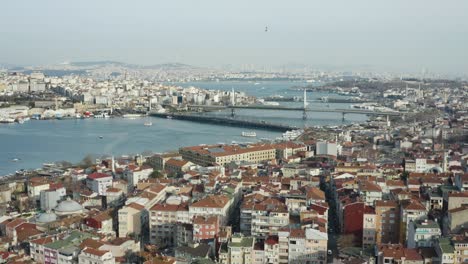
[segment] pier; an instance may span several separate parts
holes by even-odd
[[[168,113],[160,113],[150,112],[148,115],[161,118],[169,118],[181,120],[190,121],[201,123],[207,123],[211,124],[232,126],[249,128],[266,130],[275,131],[285,132],[285,131],[298,129],[298,127],[278,124],[269,123],[262,121],[252,121],[221,117],[206,116],[194,114]]]

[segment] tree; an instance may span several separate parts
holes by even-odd
[[[401,180],[404,180],[402,181],[406,182],[409,176],[409,172],[407,171],[403,171],[405,172],[402,172],[400,176]]]
[[[60,162],[56,162],[56,164],[64,168],[69,168],[73,166],[74,165],[70,162],[66,161],[58,161]]]
[[[80,167],[83,168],[87,168],[93,165],[94,164],[93,157],[90,155],[88,155],[83,158],[83,159],[79,164]]]
[[[157,178],[162,178],[163,176],[163,174],[158,170],[153,170],[153,171],[149,176],[150,178],[159,179]]]

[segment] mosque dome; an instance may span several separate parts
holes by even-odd
[[[175,205],[180,205],[182,201],[182,198],[180,196],[172,195],[166,200],[167,205],[168,204]]]
[[[83,208],[79,203],[68,198],[68,199],[61,202],[55,208],[55,213],[58,215],[65,215],[82,213],[83,212]]]
[[[43,224],[53,222],[57,220],[57,215],[55,213],[51,212],[46,212],[41,214],[36,218],[36,222],[40,224]]]

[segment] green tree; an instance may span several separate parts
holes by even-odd
[[[86,168],[90,167],[94,164],[93,157],[90,155],[88,155],[83,158],[83,159],[79,164],[80,167],[82,168]]]
[[[163,175],[159,170],[154,170],[149,176],[150,178],[159,179],[157,178],[162,178],[163,176]]]
[[[406,182],[409,176],[409,172],[407,171],[405,171],[401,173],[400,178],[404,181]]]

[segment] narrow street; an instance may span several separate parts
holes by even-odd
[[[337,258],[339,254],[338,247],[339,229],[339,225],[336,212],[336,208],[335,204],[329,183],[322,183],[321,186],[322,191],[324,191],[326,196],[326,200],[329,206],[328,215],[328,250],[332,250],[332,256],[328,255],[327,260],[328,258],[328,263],[333,263],[333,258]]]

